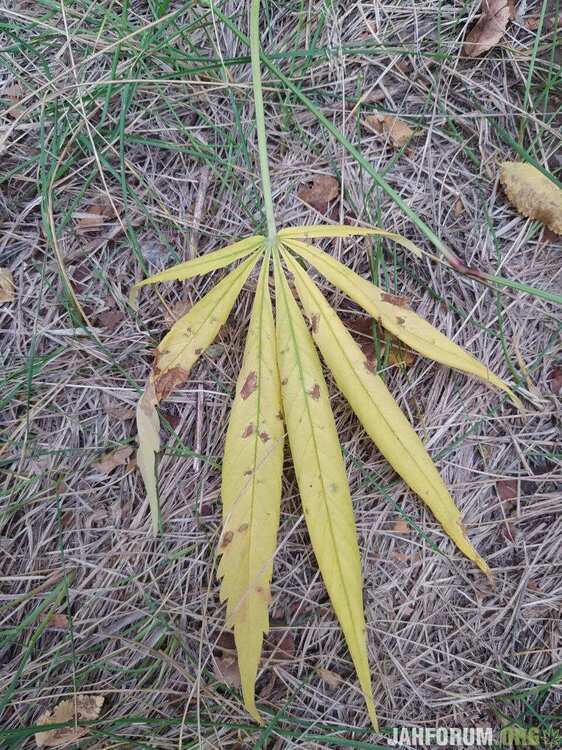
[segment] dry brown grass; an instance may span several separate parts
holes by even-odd
[[[121,36],[148,27],[121,44],[116,77],[140,80],[128,105],[115,86],[102,120],[106,87],[94,87],[110,77],[121,8],[103,0],[66,6],[68,33],[58,4],[8,3],[4,18],[0,91],[17,83],[30,97],[3,118],[0,264],[13,270],[18,299],[0,307],[3,396],[1,583],[0,689],[6,701],[1,730],[12,747],[33,747],[33,740],[13,734],[74,691],[105,695],[104,711],[83,747],[184,748],[286,747],[369,746],[373,742],[350,660],[313,559],[289,460],[286,465],[272,604],[273,630],[294,636],[294,656],[269,662],[258,684],[258,702],[273,720],[267,736],[247,720],[239,695],[214,677],[214,657],[224,618],[215,575],[216,543],[220,527],[220,460],[232,392],[240,363],[254,280],[249,283],[220,338],[166,408],[173,428],[159,466],[165,537],[153,540],[140,477],[132,464],[103,477],[92,466],[103,453],[136,441],[132,410],[148,369],[151,349],[167,328],[176,303],[197,301],[220,274],[142,294],[138,318],[125,306],[128,290],[141,271],[136,253],[143,254],[150,272],[255,230],[260,221],[249,68],[245,62],[190,75],[189,54],[227,60],[247,52],[218,22],[176,37],[204,9],[172,3],[165,12],[181,11],[171,26],[157,21],[145,2],[133,2]],[[369,643],[381,725],[501,726],[503,716],[538,724],[538,717],[560,714],[561,689],[547,685],[562,664],[559,400],[551,382],[559,350],[557,309],[544,299],[517,292],[496,293],[432,260],[415,261],[386,245],[377,279],[502,376],[518,380],[530,410],[523,418],[486,386],[425,361],[386,371],[387,382],[427,444],[461,509],[472,540],[494,570],[496,590],[454,549],[432,518],[391,472],[333,388],[333,406],[347,461],[362,550]],[[476,62],[459,57],[464,32],[478,5],[412,3],[285,4],[270,5],[264,45],[270,51],[332,46],[328,57],[298,57],[281,65],[350,137],[423,219],[443,237],[466,263],[549,292],[560,291],[560,244],[544,238],[542,229],[516,215],[498,188],[497,163],[517,156],[495,126],[500,126],[552,172],[560,168],[558,99],[545,83],[553,73],[552,30],[544,32],[537,51],[521,17],[511,24],[504,44]],[[266,89],[274,197],[280,225],[320,221],[296,196],[305,179],[319,173],[338,174],[343,196],[330,218],[378,223],[423,243],[397,209],[301,106],[268,79]],[[362,116],[377,108],[400,115],[418,133],[408,151],[399,156],[360,125]],[[69,309],[47,224],[57,226],[59,252],[90,326],[80,327]],[[109,194],[120,215],[85,233],[74,216]],[[348,240],[329,249],[356,271],[369,276],[371,244]],[[399,506],[424,531],[395,532]],[[244,3],[227,2],[223,7],[245,29]],[[329,298],[345,317],[354,307],[325,285]],[[335,689],[319,678],[318,667],[342,677]],[[513,499],[502,501],[497,490],[513,479]],[[67,166],[48,187],[57,161]],[[525,17],[538,14],[542,3],[530,3]],[[374,45],[371,52],[350,53],[349,47]],[[532,69],[529,99],[524,84]]]

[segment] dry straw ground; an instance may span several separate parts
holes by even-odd
[[[133,452],[121,451],[113,468],[98,463],[109,451],[136,446],[133,407],[148,370],[151,351],[180,309],[198,299],[220,275],[142,293],[138,318],[125,305],[135,279],[261,228],[248,50],[201,2],[4,0],[0,16],[0,94],[3,100],[0,207],[0,265],[12,269],[17,299],[0,307],[2,372],[0,709],[2,742],[11,748],[32,748],[34,724],[42,713],[77,692],[106,698],[82,748],[269,748],[372,747],[364,703],[311,552],[290,465],[286,465],[272,608],[274,640],[285,642],[264,665],[257,698],[270,723],[262,730],[247,720],[237,691],[218,678],[217,657],[229,672],[216,575],[221,451],[256,278],[252,277],[227,326],[181,390],[166,407],[169,422],[160,469],[165,536],[154,541]],[[363,560],[370,653],[381,725],[498,726],[512,719],[552,727],[561,712],[561,547],[558,341],[557,309],[543,298],[515,291],[495,292],[429,258],[418,261],[389,245],[351,239],[328,248],[352,268],[378,281],[513,383],[528,400],[525,418],[486,386],[417,358],[407,370],[386,366],[386,381],[430,448],[462,512],[471,538],[494,570],[496,590],[459,553],[364,437],[345,402],[334,395],[333,405],[349,471]],[[497,182],[499,161],[531,158],[556,174],[560,169],[555,3],[523,2],[502,43],[476,61],[461,56],[462,42],[479,9],[475,2],[290,2],[265,3],[263,47],[424,219],[468,264],[550,292],[560,291],[560,245],[509,207]],[[324,174],[338,177],[341,196],[325,209],[330,219],[376,223],[431,248],[389,200],[281,84],[265,77],[273,187],[279,225],[321,221],[297,196],[305,181]],[[404,151],[361,125],[375,110],[400,116],[416,133]],[[62,282],[57,251],[89,323],[82,327]],[[246,3],[228,0],[219,6],[245,31]],[[357,317],[353,304],[323,286],[342,317]],[[543,27],[531,22],[545,9]]]

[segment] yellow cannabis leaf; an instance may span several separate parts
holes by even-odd
[[[517,407],[522,409],[522,404],[507,385],[474,357],[454,343],[430,324],[411,310],[394,303],[393,296],[384,292],[346,267],[334,258],[311,245],[293,239],[283,239],[284,244],[312,265],[335,286],[345,293],[374,318],[387,330],[411,348],[428,358],[480,378],[486,382],[506,392]]]
[[[277,344],[284,411],[292,457],[307,527],[322,576],[351,653],[373,726],[378,728],[373,699],[366,641],[363,607],[361,565],[356,535],[354,516],[345,467],[320,361],[301,313],[294,299],[276,257],[275,263]]]
[[[394,400],[383,381],[369,365],[363,353],[315,284],[297,262],[285,254],[285,259],[294,279],[301,302],[310,322],[313,337],[327,365],[333,374],[337,384],[368,434],[384,456],[397,472],[412,489],[430,508],[449,536],[466,556],[477,564],[486,574],[490,573],[488,566],[476,552],[468,540],[460,523],[460,513],[449,494],[436,468],[418,436]]]
[[[235,261],[243,259],[256,250],[264,242],[264,237],[260,235],[251,236],[213,252],[193,259],[177,265],[165,270],[139,282],[132,287],[129,297],[129,304],[135,309],[139,289],[145,286],[165,281],[180,280],[185,280],[223,268]]]
[[[244,702],[250,714],[259,722],[260,718],[255,705],[254,689],[264,634],[269,630],[268,609],[270,598],[270,584],[279,522],[284,434],[280,387],[276,356],[274,323],[268,287],[269,259],[268,253],[264,259],[258,283],[241,370],[237,383],[225,445],[222,474],[223,530],[219,544],[220,562],[217,575],[222,578],[221,601],[227,601],[226,625],[234,631]]]
[[[541,221],[555,233],[562,236],[562,190],[551,180],[530,164],[513,162],[505,162],[501,165],[500,179],[508,198],[520,214],[526,217]]]
[[[186,380],[193,365],[217,335],[260,256],[262,260],[242,366],[238,379],[225,446],[222,477],[223,528],[219,543],[221,600],[226,602],[227,626],[234,630],[244,704],[251,715],[260,722],[254,692],[264,634],[269,630],[268,611],[273,560],[279,521],[285,422],[308,531],[323,579],[346,640],[373,725],[377,727],[369,667],[363,606],[361,568],[352,503],[343,459],[316,344],[339,387],[366,430],[388,461],[428,506],[461,551],[487,574],[490,570],[468,540],[460,521],[460,514],[423,445],[384,384],[295,256],[308,262],[405,344],[427,357],[480,378],[505,391],[518,406],[520,402],[505,383],[474,358],[402,304],[401,300],[380,290],[325,253],[301,240],[325,237],[382,236],[394,240],[418,256],[419,248],[399,235],[382,230],[338,225],[293,227],[280,230],[274,243],[258,235],[175,267],[140,282],[136,287],[167,280],[185,279],[220,268],[235,260],[243,261],[175,324],[157,348],[154,366],[137,408],[139,443],[137,461],[145,483],[155,534],[160,526],[155,457],[160,449],[158,404]],[[311,334],[283,273],[282,262],[288,267],[310,325]],[[274,321],[268,287],[271,256],[274,266],[277,311]]]
[[[137,423],[139,438],[139,449],[137,455],[137,464],[143,477],[152,514],[153,532],[157,534],[159,525],[159,506],[155,476],[156,454],[160,447],[156,406],[162,399],[166,398],[189,377],[190,370],[207,347],[212,343],[228,316],[246,280],[259,257],[255,253],[221,281],[185,315],[178,320],[160,343],[156,351],[154,365],[145,391],[139,402],[137,410]],[[181,273],[189,273],[187,262]]]

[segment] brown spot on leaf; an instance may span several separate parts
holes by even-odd
[[[253,474],[253,470],[251,469],[249,469],[244,472],[244,476],[251,476]]]
[[[244,523],[242,524],[241,524],[238,530],[241,533],[245,532],[249,527],[248,523]]]
[[[234,536],[233,532],[232,531],[228,531],[224,533],[220,546],[222,548],[223,548],[227,547],[231,542]]]
[[[320,387],[318,383],[317,382],[309,392],[308,392],[311,397],[315,400],[319,400],[320,396]]]
[[[283,415],[281,411],[280,411],[276,414],[276,418],[282,421],[283,419]]]
[[[180,367],[173,367],[156,375],[156,370],[154,374],[154,385],[156,397],[160,401],[166,398],[175,390],[177,386],[183,383],[188,379],[189,371]]]
[[[257,386],[257,375],[255,371],[251,371],[248,375],[240,392],[241,397],[245,400],[256,390]]]
[[[393,305],[401,307],[408,307],[408,302],[406,298],[401,296],[383,292],[381,295],[382,302],[383,301]]]
[[[201,348],[197,348],[194,353],[198,356],[202,353],[203,349]]]
[[[264,431],[263,431],[259,433],[259,437],[265,444],[270,438],[270,437],[268,433]]]
[[[401,326],[404,326],[406,321],[404,320],[406,319],[400,316],[397,316],[396,319],[397,324]]]
[[[253,434],[253,423],[249,423],[242,434],[242,438],[247,438]]]
[[[281,385],[286,385],[288,383],[288,379],[287,378],[283,378],[281,381]]]

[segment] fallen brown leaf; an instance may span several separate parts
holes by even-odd
[[[132,446],[125,446],[107,454],[99,461],[93,464],[94,468],[101,473],[105,474],[109,474],[118,466],[126,465],[133,451]]]
[[[11,302],[15,299],[15,290],[12,273],[8,269],[0,268],[0,303]]]
[[[24,88],[19,84],[13,84],[4,88],[0,94],[3,97],[9,100],[8,108],[10,117],[14,118],[14,119],[21,115],[24,111],[24,107],[20,106],[16,106],[24,97]]]
[[[516,479],[503,479],[496,482],[496,490],[499,497],[503,502],[509,502],[517,499],[518,493],[518,483]]]
[[[350,318],[344,321],[350,332],[360,334],[357,340],[366,359],[366,366],[375,372],[376,366],[376,358],[375,345],[372,333],[372,318],[357,317],[355,318]],[[415,356],[413,352],[407,348],[397,339],[381,329],[379,329],[381,333],[381,356],[385,357],[386,347],[385,341],[388,340],[390,345],[390,349],[387,360],[388,364],[403,367],[408,367],[414,364],[415,360]],[[397,300],[402,298],[395,297]],[[387,295],[390,297],[394,295]]]
[[[477,57],[483,54],[500,42],[504,35],[509,21],[515,17],[515,12],[513,0],[482,0],[482,13],[479,19],[466,36],[463,48],[463,54],[469,57]]]
[[[108,331],[112,331],[116,329],[119,324],[124,320],[125,316],[121,310],[117,309],[109,309],[98,314],[95,319],[95,325]]]
[[[69,621],[66,615],[61,613],[56,613],[50,617],[49,622],[47,627],[55,629],[62,629],[66,630],[69,626]]]
[[[562,391],[562,367],[556,366],[550,374],[550,386],[551,390],[555,395],[559,395]]]
[[[106,414],[115,418],[123,421],[131,419],[135,417],[135,409],[132,407],[124,405],[108,403],[104,408]]]
[[[36,722],[37,725],[75,721],[93,721],[100,715],[104,700],[104,696],[94,696],[77,694],[74,698],[61,701],[53,710],[43,713]],[[63,743],[75,742],[88,733],[88,728],[72,726],[44,731],[35,734],[36,746],[41,747],[55,747]]]
[[[500,179],[509,200],[515,207],[519,213],[526,217],[541,221],[556,234],[562,235],[562,190],[536,168],[530,164],[514,162],[505,162],[501,164]]]
[[[397,520],[393,526],[393,532],[401,534],[405,534],[410,533],[411,529],[410,525],[401,517],[397,519]]]
[[[99,196],[93,201],[85,212],[78,212],[74,214],[74,218],[78,220],[76,227],[77,232],[81,233],[90,231],[101,227],[107,220],[116,217],[113,208],[107,196]]]
[[[456,217],[461,216],[465,209],[465,207],[461,197],[458,197],[453,206],[453,212]]]
[[[554,243],[559,241],[558,235],[549,228],[545,226],[543,230],[543,235],[542,240],[547,244]]]
[[[331,689],[336,689],[339,685],[342,678],[338,674],[334,672],[324,668],[318,667],[316,671],[321,680],[327,684]]]
[[[312,183],[308,186],[301,188],[298,193],[298,197],[321,213],[325,213],[328,207],[329,202],[337,198],[339,194],[339,183],[334,177],[327,175],[320,175],[313,178]]]
[[[393,147],[400,148],[404,146],[409,142],[413,135],[412,129],[404,122],[395,116],[387,114],[373,114],[366,117],[364,123],[367,128],[375,133],[382,134],[388,137]]]
[[[223,632],[219,637],[214,652],[214,656],[213,671],[216,679],[231,687],[238,689],[241,687],[241,681],[236,652],[233,633]]]

